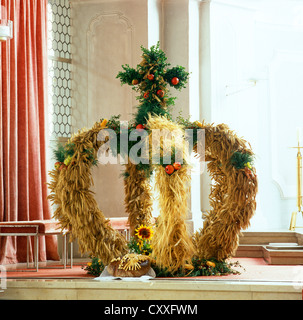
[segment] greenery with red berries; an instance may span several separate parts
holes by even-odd
[[[156,46],[152,46],[149,50],[141,46],[143,60],[136,68],[132,68],[127,64],[122,66],[123,71],[119,72],[117,76],[120,80],[122,85],[125,84],[131,85],[138,94],[139,105],[137,111],[134,116],[136,125],[142,125],[146,124],[149,115],[165,115],[171,119],[170,107],[173,106],[176,98],[171,96],[167,87],[169,85],[179,90],[186,87],[185,86],[188,80],[189,74],[184,67],[178,66],[169,69],[170,64],[167,62],[167,58],[164,52],[159,47],[159,41]]]
[[[121,85],[126,84],[131,85],[133,89],[138,93],[137,99],[139,103],[137,111],[134,115],[134,123],[130,126],[129,130],[137,129],[138,130],[149,129],[145,128],[149,115],[165,116],[172,121],[171,108],[174,104],[176,98],[171,96],[169,92],[168,85],[178,90],[185,88],[188,80],[189,74],[182,65],[171,68],[167,60],[165,53],[161,50],[159,42],[148,50],[141,46],[143,60],[138,64],[136,68],[131,68],[128,64],[122,66],[123,71],[119,72],[117,76],[121,81]],[[181,165],[173,163],[169,165],[162,164],[168,174],[172,174],[174,171],[179,170]],[[153,170],[149,164],[139,164],[137,169],[144,170],[149,176]],[[174,157],[173,151],[171,156]]]

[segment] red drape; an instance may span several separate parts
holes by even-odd
[[[47,196],[46,141],[45,135],[46,99],[47,52],[46,48],[47,0],[0,0],[2,6],[6,7],[8,19],[14,22],[14,39],[1,43],[1,62],[0,133],[0,221],[17,221],[44,220],[52,218]],[[0,264],[13,263],[26,261],[26,237],[0,237]],[[58,260],[56,237],[52,236],[40,237],[40,245],[39,260]]]

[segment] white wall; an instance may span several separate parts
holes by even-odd
[[[288,148],[297,145],[297,127],[303,127],[303,19],[303,3],[299,1],[221,1],[209,2],[210,36],[210,66],[211,94],[206,108],[212,110],[206,113],[210,121],[227,123],[239,136],[243,136],[251,145],[256,155],[256,165],[259,181],[259,190],[256,215],[252,220],[251,229],[288,229],[292,210],[296,210],[296,150]]]
[[[122,64],[133,65],[140,62],[140,45],[148,45],[148,18],[147,1],[127,0],[114,1],[96,0],[71,0],[72,37],[72,58],[73,63],[72,98],[72,124],[74,132],[84,127],[89,128],[103,117],[108,119],[113,115],[121,115],[121,120],[131,120],[133,108],[136,104],[135,96],[130,87],[121,85],[116,76],[122,69]],[[107,217],[113,217],[125,216],[123,179],[119,177],[123,168],[120,164],[107,164],[93,169],[94,186],[93,190],[96,194],[96,199],[100,208]]]

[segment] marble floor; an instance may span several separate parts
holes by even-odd
[[[50,263],[42,268],[37,272],[22,272],[24,265],[15,266],[19,271],[15,272],[12,265],[6,272],[5,281],[1,281],[0,294],[0,299],[27,300],[124,300],[302,300],[303,280],[303,265],[279,266],[268,265],[262,258],[233,258],[241,263],[240,275],[234,275],[211,277],[183,278],[157,278],[146,281],[131,281],[123,280],[101,281],[87,275],[80,265],[85,265],[85,261],[76,261],[72,269],[44,269],[44,267],[52,267],[56,262]]]

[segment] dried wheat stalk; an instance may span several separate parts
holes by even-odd
[[[113,229],[109,223],[109,219],[105,218],[103,212],[99,209],[93,193],[90,189],[92,184],[91,165],[86,159],[87,155],[84,151],[86,149],[94,149],[96,153],[100,146],[97,138],[98,132],[104,128],[104,124],[97,122],[91,130],[83,131],[75,135],[70,139],[70,143],[74,143],[75,147],[75,152],[72,161],[73,164],[60,171],[54,169],[50,173],[51,180],[49,187],[51,192],[49,198],[56,207],[53,217],[61,222],[62,229],[66,229],[70,231],[72,238],[77,238],[81,252],[100,257],[105,264],[109,263],[114,258],[122,255],[127,252],[127,245],[125,237],[119,232]]]
[[[245,152],[253,155],[251,148],[247,147],[247,142],[240,138],[229,129],[227,125],[221,124],[216,126],[203,123],[199,126],[205,130],[205,135],[206,155],[205,160],[210,162],[207,165],[210,175],[214,182],[209,197],[212,209],[206,214],[203,229],[198,232],[194,235],[194,240],[197,256],[207,259],[213,257],[221,261],[225,260],[234,254],[238,246],[239,235],[241,231],[249,226],[250,220],[254,213],[256,208],[256,196],[258,187],[257,178],[255,174],[250,177],[246,175],[245,170],[233,167],[230,161],[231,157],[235,151]]]

